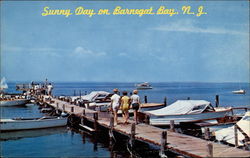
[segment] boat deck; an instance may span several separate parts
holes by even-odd
[[[161,146],[162,142],[162,135],[163,131],[167,131],[167,144],[165,148],[171,151],[185,156],[194,157],[206,157],[211,156],[211,152],[209,152],[209,146],[212,147],[212,157],[250,157],[250,152],[244,150],[213,142],[208,141],[198,138],[166,130],[146,124],[142,123],[143,124],[137,124],[135,128],[135,139],[143,142],[153,144],[157,146]],[[52,100],[42,101],[53,107],[58,109],[88,120],[89,121],[93,122],[97,121],[98,125],[108,129],[110,128],[110,115],[106,112],[99,112],[88,109],[83,108],[55,98],[52,98]],[[112,131],[118,132],[129,137],[131,136],[131,128],[133,121],[129,119],[129,124],[123,125],[125,124],[119,124],[114,127]],[[122,118],[118,118],[118,122],[122,122]],[[98,115],[97,119],[94,115]]]

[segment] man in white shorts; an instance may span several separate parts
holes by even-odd
[[[114,125],[117,125],[118,121],[117,117],[117,113],[120,107],[120,96],[116,93],[118,93],[118,89],[116,87],[113,91],[114,93],[111,98],[111,109],[114,115]]]

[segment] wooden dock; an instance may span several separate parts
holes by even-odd
[[[110,126],[112,117],[106,112],[95,111],[74,105],[64,101],[54,98],[50,99],[46,99],[42,96],[40,99],[45,103],[53,107],[58,110],[64,111],[71,114],[83,119],[86,119],[94,124],[94,128],[98,128],[95,126],[101,126],[108,129],[112,128],[113,131],[118,132],[129,137],[133,137],[133,139],[147,143],[153,144],[167,150],[184,156],[193,157],[250,157],[250,152],[248,151],[213,142],[190,136],[182,134],[159,128],[143,123],[135,125],[133,121],[129,120],[130,124],[125,125],[121,124],[114,126]],[[122,118],[118,118],[118,122],[122,122]],[[135,131],[131,129],[135,128]],[[135,135],[132,133],[135,132]]]

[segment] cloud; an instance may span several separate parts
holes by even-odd
[[[153,30],[163,31],[172,32],[181,32],[196,33],[200,33],[217,34],[223,34],[240,35],[248,35],[248,33],[247,32],[243,32],[235,30],[231,30],[223,28],[211,28],[213,27],[207,28],[203,28],[195,25],[194,21],[188,20],[183,20],[181,21],[177,21],[177,22],[166,25],[163,25],[153,28]]]
[[[89,49],[79,46],[75,48],[73,52],[75,55],[84,55],[99,56],[104,56],[107,54],[104,52],[95,52]]]

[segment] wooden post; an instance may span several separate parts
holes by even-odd
[[[205,127],[205,130],[204,135],[205,133],[205,138],[206,140],[210,140],[210,129],[207,127]]]
[[[95,131],[97,131],[98,125],[97,121],[98,119],[98,113],[97,112],[93,114],[94,122],[94,127]]]
[[[136,128],[136,124],[134,123],[132,123],[131,128],[130,142],[131,147],[132,149],[134,145],[136,130],[135,132]]]
[[[63,104],[63,112],[65,112],[65,104]]]
[[[175,132],[175,126],[174,128],[175,124],[174,126],[174,120],[170,120],[170,130],[173,132]]]
[[[72,114],[74,111],[74,107],[72,105],[71,110]]]
[[[216,95],[216,97],[215,104],[217,108],[219,105],[219,95]]]
[[[59,112],[59,103],[57,101],[56,106],[56,114],[60,113]]]
[[[84,125],[84,119],[85,118],[81,117],[81,125]]]
[[[85,110],[84,108],[83,111],[82,115],[85,116],[86,115]]]
[[[163,131],[161,135],[161,142],[160,155],[162,157],[164,157],[165,153],[165,151],[167,143],[167,131]]]
[[[208,153],[207,157],[213,157],[213,144],[212,143],[208,143],[207,146],[207,155]]]
[[[167,104],[167,97],[164,97],[164,105],[166,108]]]
[[[145,114],[145,116],[144,120],[145,124],[150,124],[150,116]]]
[[[114,125],[114,116],[111,112],[110,117],[110,121],[109,128],[112,129],[113,129]]]
[[[81,90],[79,91],[80,99],[81,101]]]
[[[238,147],[238,136],[237,125],[235,123],[234,127],[234,131],[235,141],[235,147]]]
[[[144,102],[147,103],[148,101],[147,100],[147,96],[144,96]]]
[[[187,100],[190,100],[190,97],[187,97]]]

